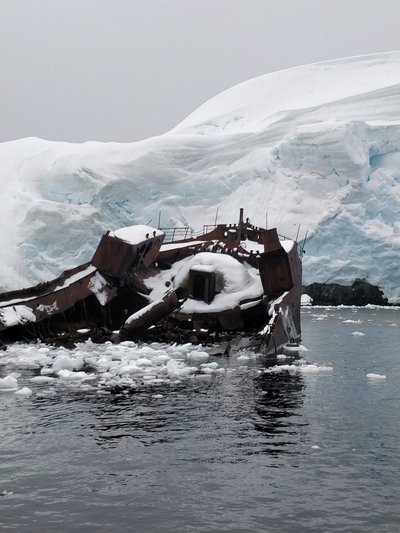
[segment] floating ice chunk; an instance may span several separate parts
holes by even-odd
[[[312,449],[320,449],[320,446],[316,445],[314,445],[313,444]]]
[[[19,369],[30,369],[32,370],[40,368],[40,363],[38,362],[22,356],[18,358],[17,363]]]
[[[332,372],[334,367],[323,365],[320,366],[316,364],[304,364],[306,365],[301,365],[299,366],[299,370],[304,373],[308,373],[327,372]]]
[[[359,324],[363,322],[360,319],[356,320],[350,319],[346,319],[348,320],[344,320],[343,323],[355,324]]]
[[[155,399],[160,399],[164,397],[162,394],[153,394],[152,398],[153,397]]]
[[[83,367],[83,362],[82,358],[78,357],[77,358],[73,358],[65,354],[61,354],[57,356],[52,365],[53,371],[58,371],[63,369],[72,370],[79,370]]]
[[[145,367],[153,366],[153,364],[149,359],[145,358],[138,358],[136,361],[136,365],[140,366]]]
[[[365,336],[365,334],[361,332],[357,331],[352,332],[352,335],[355,336]]]
[[[36,376],[31,378],[30,381],[34,383],[50,383],[56,381],[56,379],[57,378],[44,375],[40,375],[42,376]]]
[[[297,371],[298,367],[294,365],[274,365],[264,370],[264,373],[280,373],[284,371]]]
[[[284,346],[284,351],[287,352],[307,352],[308,350],[309,349],[305,346],[301,344],[297,345],[288,345]]]
[[[301,297],[301,306],[311,306],[313,301],[313,300],[310,296],[306,294],[302,294]]]
[[[197,367],[192,367],[184,365],[179,361],[172,359],[168,361],[166,366],[167,372],[170,378],[176,378],[185,377],[198,371]]]
[[[16,395],[27,396],[31,395],[32,394],[32,390],[31,389],[27,387],[23,387],[15,392]]]
[[[147,382],[147,383],[151,381],[153,384],[157,377],[155,374],[145,374],[147,375],[143,375],[142,379]]]
[[[43,376],[51,375],[54,374],[54,370],[53,368],[43,367],[42,369],[41,367],[40,374]]]
[[[87,374],[87,373],[82,371],[76,372],[71,371],[67,369],[62,369],[57,372],[57,373],[61,379],[68,381],[74,381],[91,379],[95,379],[96,376],[92,376]]]
[[[123,365],[118,368],[118,374],[122,375],[123,374],[137,374],[142,375],[143,373],[143,368],[140,367],[135,364],[126,364],[128,365]]]
[[[17,390],[18,388],[17,378],[21,375],[17,373],[12,373],[7,376],[3,378],[0,378],[0,393],[3,392],[13,392]]]
[[[137,345],[132,341],[126,340],[128,341],[122,341],[119,346],[124,347],[124,346],[127,347],[134,347]]]
[[[368,381],[369,380],[383,381],[386,380],[386,375],[377,373],[368,373],[366,377],[367,377]]]
[[[191,351],[193,352],[188,352],[186,356],[188,360],[199,362],[203,361],[207,361],[209,359],[209,355],[207,352],[203,351]]]
[[[212,375],[212,372],[206,372],[208,373],[203,373],[194,375],[193,378],[197,380],[207,380],[211,379]]]
[[[308,364],[305,363],[301,364],[288,364],[276,365],[271,367],[264,370],[264,373],[278,373],[282,372],[287,371],[294,373],[298,372],[309,373],[330,372],[334,369],[330,366],[321,365],[313,364]]]
[[[206,368],[213,369],[217,369],[219,366],[220,365],[216,362],[213,362],[209,363],[203,363],[199,366],[203,369]]]
[[[166,363],[171,358],[166,354],[155,356],[153,360],[156,365],[162,365]]]
[[[242,362],[247,361],[251,358],[247,355],[243,354],[237,357],[237,360]]]

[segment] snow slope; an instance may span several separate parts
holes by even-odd
[[[90,259],[103,231],[139,223],[156,225],[161,212],[161,226],[188,224],[196,231],[214,222],[218,207],[218,221],[231,222],[237,219],[240,206],[255,225],[277,226],[280,233],[291,237],[308,235],[304,265],[304,281],[351,283],[359,277],[381,287],[392,302],[400,302],[400,273],[397,266],[400,251],[400,52],[390,52],[313,64],[265,75],[240,84],[218,95],[201,106],[171,131],[163,135],[132,144],[100,143],[69,144],[30,138],[0,144],[1,228],[0,288],[16,288],[51,278],[66,268]]]

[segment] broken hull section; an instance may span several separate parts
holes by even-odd
[[[30,288],[0,295],[0,341],[7,342],[39,338],[43,340],[77,339],[83,327],[93,340],[139,340],[213,343],[245,336],[250,347],[268,354],[277,352],[287,343],[300,342],[301,259],[296,242],[279,239],[276,229],[268,230],[252,226],[248,221],[244,222],[242,213],[238,224],[218,225],[211,231],[197,237],[163,244],[164,234],[159,230],[145,226],[135,226],[107,233],[102,239],[91,262],[65,272],[56,280]]]

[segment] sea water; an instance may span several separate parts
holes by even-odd
[[[307,308],[302,311],[303,348],[298,352],[289,350],[284,356],[268,359],[245,352],[225,357],[210,357],[197,347],[168,345],[136,346],[80,345],[73,352],[40,345],[15,345],[0,354],[0,530],[31,533],[62,532],[379,532],[400,532],[400,348],[400,309]]]

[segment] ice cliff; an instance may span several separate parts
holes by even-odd
[[[241,206],[253,224],[276,226],[281,234],[302,239],[308,230],[303,281],[349,284],[359,277],[380,287],[389,301],[400,302],[400,272],[397,265],[400,251],[400,51],[344,59],[309,65],[265,75],[240,84],[218,95],[201,106],[176,127],[163,135],[132,144],[96,143],[73,144],[30,138],[0,144],[1,228],[0,289],[14,289],[51,278],[66,268],[90,259],[103,231],[137,223],[157,224],[161,215],[161,226],[188,224],[196,231],[214,222],[218,207],[218,222],[236,221]]]

